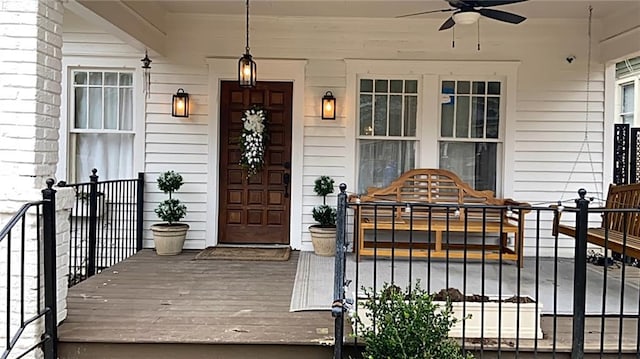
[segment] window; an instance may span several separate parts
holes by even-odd
[[[498,186],[497,178],[501,149],[500,131],[502,96],[502,84],[498,81],[447,80],[441,80],[440,140],[439,144],[440,158],[439,167],[455,173],[477,190],[491,190],[497,193]]]
[[[616,82],[617,86],[616,103],[617,122],[629,124],[633,127],[640,126],[640,94],[638,90],[640,87],[640,56],[635,58],[627,59],[616,64]]]
[[[370,187],[383,187],[389,184],[402,173],[415,167],[416,159],[417,135],[416,123],[418,102],[418,80],[390,79],[359,79],[359,130],[358,137],[359,159],[358,191],[364,192]]]
[[[133,71],[108,71],[80,70],[71,70],[72,84],[70,95],[70,157],[71,168],[69,172],[72,181],[83,182],[87,180],[93,168],[98,169],[98,174],[102,180],[124,178],[131,178],[133,170],[133,152],[134,140],[133,117]]]

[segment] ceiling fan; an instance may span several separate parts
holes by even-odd
[[[450,28],[457,24],[472,24],[476,22],[481,15],[496,20],[514,24],[518,24],[524,21],[526,18],[516,14],[500,10],[490,9],[492,7],[528,1],[526,0],[445,0],[452,8],[428,11],[421,12],[397,16],[397,18],[407,17],[425,14],[441,12],[455,12],[440,26],[439,31],[445,30]]]

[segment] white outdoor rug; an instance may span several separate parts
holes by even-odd
[[[375,269],[376,277],[376,288],[381,288],[384,283],[392,281],[405,289],[410,279],[414,282],[419,278],[422,286],[432,293],[444,288],[453,287],[468,295],[482,293],[482,262],[467,262],[466,279],[462,262],[448,262],[441,260],[431,260],[431,271],[427,270],[428,262],[424,260],[414,260],[409,271],[410,262],[406,260],[395,260],[393,271],[391,259],[378,259]],[[539,299],[543,314],[571,315],[573,306],[573,259],[559,258],[557,265],[557,279],[554,280],[554,258],[540,258],[537,291],[536,282],[535,258],[526,258],[524,267],[520,272],[520,295]],[[334,258],[317,256],[311,252],[300,252],[290,309],[292,311],[317,310],[330,310],[333,297]],[[484,267],[484,294],[490,296],[499,294],[499,278],[502,278],[502,296],[510,296],[518,293],[518,272],[515,264],[505,262],[501,266],[495,261],[486,261]],[[602,295],[603,267],[588,264],[586,306],[587,315],[598,315],[602,313]],[[347,278],[353,281],[348,289],[350,296],[355,296],[356,288],[362,294],[362,287],[373,288],[374,260],[365,258],[361,260],[357,279],[355,271],[355,262],[352,255],[347,255]],[[638,314],[640,283],[640,268],[626,266],[624,296],[624,312],[628,315]],[[620,314],[621,276],[621,268],[609,267],[607,271],[607,292],[605,314]],[[554,295],[554,282],[557,296]]]

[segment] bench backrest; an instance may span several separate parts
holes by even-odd
[[[640,183],[634,183],[636,184],[616,185],[611,183],[607,197],[606,204],[606,209],[636,209],[640,208]],[[637,212],[627,214],[625,219],[625,212],[608,212],[603,218],[603,222],[602,227],[605,228],[608,224],[608,228],[615,231],[624,232],[631,235],[640,236],[640,216]]]
[[[468,204],[487,205],[504,205],[506,200],[495,198],[491,190],[479,191],[472,188],[451,171],[440,169],[413,169],[404,173],[385,188],[372,188],[364,195],[360,197],[361,203],[374,202],[391,202],[419,204],[432,204],[453,205],[447,210],[437,210],[415,207],[413,211],[413,217],[445,217],[457,210],[457,215],[465,216],[455,206]],[[498,220],[501,216],[500,211],[493,210],[488,216],[486,210],[483,215],[482,209],[468,210],[466,215],[480,218],[484,216],[486,220]],[[395,215],[399,217],[408,212],[403,208],[396,208]],[[377,213],[381,217],[385,217],[384,210]]]

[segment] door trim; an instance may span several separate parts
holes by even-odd
[[[272,81],[293,82],[292,107],[292,141],[291,145],[292,157],[292,167],[290,191],[291,195],[290,212],[290,244],[293,249],[302,249],[303,187],[303,151],[305,74],[306,60],[259,60],[258,81]],[[219,123],[220,91],[221,81],[230,81],[237,80],[237,59],[221,58],[206,58],[209,69],[209,89],[208,164],[206,218],[213,219],[207,221],[204,237],[205,246],[215,246],[218,242],[218,228],[219,198],[218,194],[219,176],[219,146],[220,136]]]

